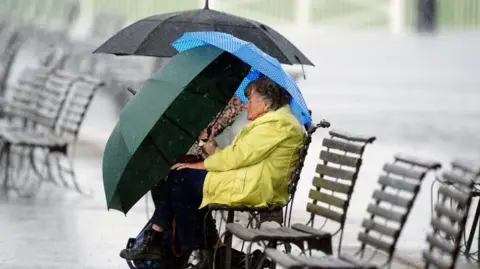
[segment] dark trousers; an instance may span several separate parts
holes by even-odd
[[[155,210],[151,222],[159,226],[165,230],[171,230],[173,221],[175,218],[175,231],[178,242],[182,252],[186,252],[205,247],[205,237],[204,224],[205,216],[208,210],[207,208],[199,209],[203,196],[203,185],[208,171],[203,170],[185,169],[180,170],[172,170],[169,174],[167,181],[162,183],[156,187],[152,194],[155,206]]]

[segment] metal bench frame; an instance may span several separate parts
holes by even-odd
[[[360,269],[373,269],[380,268],[391,265],[397,242],[412,208],[420,189],[421,183],[429,171],[438,169],[442,166],[439,162],[422,160],[417,158],[400,154],[397,154],[393,163],[386,163],[383,167],[383,172],[378,181],[380,189],[375,190],[372,196],[372,203],[369,204],[367,210],[369,217],[364,219],[362,223],[362,230],[357,237],[361,244],[357,252],[353,255],[345,255],[340,252],[337,257],[330,256],[318,257],[310,257],[300,256],[283,253],[275,249],[266,249],[267,256],[287,268]],[[370,262],[376,256],[377,252],[383,252],[388,255],[385,263],[378,265]],[[375,250],[374,254],[368,259],[364,257],[367,246]],[[408,198],[402,197],[398,194],[402,191],[409,194]],[[375,220],[378,216],[386,222],[382,224]],[[390,221],[396,223],[395,228],[387,225]],[[387,242],[382,240],[385,235],[392,239]],[[396,207],[403,208],[402,213],[395,210]],[[377,237],[371,235],[371,231],[381,235]],[[385,208],[381,204],[389,204],[390,209]],[[393,194],[386,189],[394,189],[395,194]]]
[[[432,232],[427,235],[428,249],[423,251],[422,255],[424,262],[424,268],[427,269],[433,264],[435,268],[442,269],[454,269],[461,247],[461,239],[463,235],[472,200],[474,183],[472,176],[461,175],[456,166],[456,162],[452,163],[453,170],[442,173],[441,185],[438,190],[439,195],[430,224],[432,228]],[[441,255],[435,255],[440,250]],[[448,256],[448,260],[444,259]]]
[[[287,220],[287,215],[291,215],[291,209],[289,210],[293,205],[297,183],[300,178],[300,173],[303,168],[306,155],[311,142],[311,137],[318,128],[326,128],[330,127],[330,123],[323,120],[321,122],[308,128],[304,139],[304,143],[299,153],[299,158],[297,162],[290,178],[289,195],[289,199],[286,205],[272,205],[268,207],[235,206],[231,206],[218,204],[213,204],[209,205],[209,210],[207,214],[207,218],[211,213],[212,211],[219,210],[226,211],[228,212],[226,224],[233,223],[234,219],[234,212],[247,212],[251,214],[251,218],[248,222],[247,227],[249,227],[254,217],[264,212],[272,212],[285,209],[285,214],[284,219]],[[231,267],[232,234],[227,229],[223,236],[219,237],[219,241],[224,236],[224,242],[227,247],[225,261],[225,269],[230,269]],[[217,252],[216,254],[218,248],[215,248],[214,257],[214,265]]]
[[[66,72],[61,70],[52,70],[44,84],[41,81],[39,87],[33,87],[30,89],[25,89],[34,97],[40,95],[45,95],[49,84],[50,89],[54,89],[62,82],[64,87],[59,93],[61,96],[57,99],[40,99],[31,103],[35,106],[25,110],[14,110],[16,114],[10,115],[13,117],[20,117],[25,121],[24,128],[7,128],[0,130],[0,141],[4,142],[0,150],[0,160],[5,159],[5,168],[4,189],[8,192],[9,187],[10,163],[9,164],[12,147],[21,147],[27,149],[28,153],[23,155],[28,155],[31,167],[36,176],[40,179],[37,183],[39,185],[44,181],[50,181],[58,184],[55,180],[52,174],[52,164],[49,160],[51,155],[58,152],[69,160],[69,168],[61,170],[67,172],[73,176],[73,183],[74,187],[77,191],[82,192],[79,187],[74,176],[73,166],[68,155],[68,146],[76,142],[77,137],[80,126],[83,121],[86,111],[92,100],[94,93],[105,84],[101,81],[88,76]],[[46,149],[46,155],[42,163],[48,170],[48,177],[45,177],[35,161],[35,149]],[[39,110],[35,108],[38,106],[44,106],[43,102],[52,102],[56,102],[54,114],[49,114],[50,110]],[[69,121],[72,112],[76,107],[80,107],[80,111],[75,116],[75,122],[74,126],[67,126],[64,121]],[[13,189],[22,196],[33,196],[32,191],[37,191],[39,186],[34,186],[33,190],[22,193],[18,187]],[[81,105],[77,104],[76,94],[86,94],[85,99]],[[68,186],[67,182],[61,173],[59,161],[57,163],[60,179],[64,186]],[[87,89],[77,89],[82,83],[87,85]],[[70,140],[65,136],[65,130],[71,134]]]
[[[330,137],[323,140],[323,148],[319,155],[320,162],[315,169],[319,176],[313,179],[309,197],[313,201],[308,203],[306,209],[311,215],[307,224],[294,224],[291,228],[285,227],[270,229],[260,229],[256,230],[245,228],[238,224],[228,224],[227,229],[242,240],[250,242],[247,252],[246,269],[249,265],[249,254],[254,242],[267,242],[263,246],[276,247],[279,241],[286,245],[286,251],[290,251],[290,243],[296,244],[304,252],[304,242],[308,243],[310,249],[320,250],[328,254],[332,254],[332,236],[340,233],[340,242],[343,235],[343,230],[350,201],[361,167],[363,154],[367,145],[372,143],[377,139],[373,136],[355,135],[342,131],[330,130]],[[339,228],[331,234],[322,230],[329,220],[339,223]],[[320,228],[313,228],[316,215],[326,220]],[[326,205],[318,206],[318,202]],[[275,267],[273,262],[271,268]],[[340,214],[337,210],[342,210]]]

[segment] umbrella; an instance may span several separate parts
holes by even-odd
[[[172,46],[181,52],[194,48],[204,46],[214,46],[231,53],[250,65],[252,67],[249,73],[245,78],[236,93],[245,104],[247,99],[244,95],[244,90],[248,83],[258,78],[262,73],[273,80],[288,91],[292,97],[291,105],[292,111],[303,125],[311,126],[311,117],[303,96],[296,83],[283,69],[279,61],[262,51],[253,44],[237,38],[227,33],[215,32],[198,32],[186,33],[173,43]]]
[[[262,74],[267,76],[281,85],[292,95],[292,110],[302,124],[310,125],[311,121],[309,113],[300,91],[293,80],[284,71],[277,60],[269,56],[250,43],[224,33],[212,32],[199,32],[197,33],[187,33],[172,44],[179,52],[167,65],[158,71],[144,84],[120,114],[120,119],[107,142],[103,159],[103,179],[108,208],[116,209],[126,213],[151,187],[155,183],[167,176],[169,169],[180,155],[184,154],[194,142],[201,130],[223,109],[234,94],[244,99],[243,90],[248,83]]]
[[[157,182],[166,176],[170,168],[178,157],[188,151],[189,147],[193,144],[201,130],[225,107],[247,74],[250,67],[238,58],[222,50],[212,46],[203,46],[180,53],[173,57],[167,65],[158,71],[140,87],[139,91],[121,112],[119,121],[110,136],[105,149],[103,159],[103,180],[108,209],[116,209],[125,213]]]
[[[163,57],[171,57],[176,54],[176,50],[169,45],[178,38],[185,32],[208,31],[217,31],[231,34],[241,39],[255,44],[258,48],[272,56],[284,64],[292,64],[312,65],[314,64],[296,47],[292,43],[279,33],[266,25],[259,22],[236,16],[230,14],[208,9],[208,0],[206,1],[205,9],[198,9],[157,15],[145,18],[130,25],[120,31],[109,39],[94,51],[96,53],[106,53],[118,55],[137,55]]]

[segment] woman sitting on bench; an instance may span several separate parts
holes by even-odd
[[[289,106],[291,97],[284,89],[268,78],[263,77],[250,83],[245,90],[248,101],[246,105],[247,117],[250,122],[236,136],[233,142],[223,149],[217,149],[215,141],[208,142],[203,147],[205,151],[214,153],[203,161],[192,163],[176,163],[171,169],[159,200],[155,201],[156,208],[152,220],[152,230],[146,231],[143,243],[135,248],[122,250],[120,257],[131,260],[162,259],[162,250],[163,232],[172,229],[172,223],[175,218],[175,229],[182,252],[186,254],[196,249],[204,248],[205,242],[203,224],[205,215],[208,210],[206,206],[212,203],[230,205],[265,206],[272,204],[286,204],[288,200],[288,186],[290,175],[297,160],[299,151],[303,143],[303,133],[301,124],[292,113]]]

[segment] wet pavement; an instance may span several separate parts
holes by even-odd
[[[344,245],[349,251],[358,246],[356,236],[372,192],[376,187],[376,179],[383,163],[390,160],[394,153],[399,151],[442,161],[446,166],[451,159],[464,156],[479,159],[480,110],[478,106],[480,82],[480,56],[478,52],[480,38],[467,38],[468,42],[462,42],[460,38],[431,39],[425,40],[411,38],[397,39],[387,36],[344,36],[319,38],[315,40],[301,40],[296,42],[317,65],[315,69],[307,69],[307,81],[300,83],[316,120],[328,118],[333,127],[378,136],[378,141],[367,148],[363,165],[348,214]],[[106,210],[101,177],[101,157],[106,140],[116,121],[116,109],[106,93],[99,93],[92,104],[81,132],[75,166],[79,181],[84,188],[93,190],[93,197],[86,197],[45,183],[35,199],[25,200],[0,194],[0,268],[126,268],[126,264],[118,255],[128,238],[137,234],[152,211],[152,204],[146,209],[144,200],[140,201],[126,217],[120,212]],[[430,187],[434,177],[432,173],[427,178],[398,244],[397,255],[421,265],[420,251],[426,247],[425,238],[429,226],[431,195]],[[305,166],[294,207],[293,222],[306,222],[309,216],[304,209],[322,140],[327,131],[321,130],[315,134]],[[391,268],[413,268],[397,263]]]

